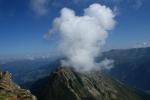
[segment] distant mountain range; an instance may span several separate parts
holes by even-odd
[[[54,69],[55,67],[60,65],[58,61],[59,60],[53,59],[46,58],[46,59],[41,58],[37,58],[39,59],[29,60],[31,59],[18,60],[12,61],[5,63],[1,63],[0,66],[0,70],[4,71],[8,71],[7,70],[11,72],[13,75],[13,77],[12,77],[14,81],[20,84],[22,84],[30,81],[34,81],[38,79],[46,76],[49,75],[50,71]]]
[[[150,100],[150,96],[142,92],[140,92],[134,89],[132,89],[119,82],[114,80],[109,76],[102,72],[90,71],[92,72],[81,73],[77,72],[72,69],[63,67],[64,68],[59,68],[51,73],[50,76],[44,78],[38,81],[33,84],[31,89],[34,94],[36,94],[37,98],[40,100]]]
[[[150,47],[146,47],[148,48],[137,48],[122,50],[113,50],[106,52],[104,52],[101,58],[106,58],[115,60],[114,61],[114,66],[110,71],[111,75],[112,75],[117,79],[134,87],[144,90],[149,91],[150,89]]]
[[[150,47],[146,47],[148,48],[142,48],[124,49],[112,50],[105,52],[99,57],[98,56],[97,61],[100,61],[106,58],[114,60],[114,66],[109,72],[113,77],[129,85],[143,90],[148,91],[150,90],[150,55]],[[62,59],[63,58],[54,59],[56,60],[45,58],[47,59],[42,59],[38,58],[40,59],[28,60],[19,60],[11,62],[6,63],[4,64],[0,64],[1,68],[1,70],[5,71],[8,70],[13,74],[13,77],[14,81],[27,88],[28,88],[36,81],[42,78],[49,76],[49,74],[59,66],[60,66],[60,59]]]

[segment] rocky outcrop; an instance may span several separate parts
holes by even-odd
[[[7,72],[0,72],[0,100],[37,100],[35,96],[32,95],[29,90],[26,90],[21,88],[11,80],[11,73]]]

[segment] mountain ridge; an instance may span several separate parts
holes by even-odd
[[[58,69],[54,72],[48,77],[46,79],[48,80],[43,79],[45,82],[42,83],[41,81],[36,82],[33,86],[33,90],[31,89],[35,94],[38,98],[40,100],[146,100],[150,99],[150,98],[147,94],[145,97],[145,94],[140,95],[133,89],[127,87],[123,84],[112,79],[105,74],[101,72],[80,73],[73,70],[69,68],[64,67]],[[41,83],[46,85],[45,87],[41,87],[39,90],[35,90],[37,89],[36,84]],[[146,98],[146,99],[143,98],[147,97]]]

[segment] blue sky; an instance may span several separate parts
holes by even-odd
[[[45,33],[47,33],[52,24],[53,19],[58,16],[59,16],[59,12],[61,8],[66,7],[73,9],[76,13],[78,15],[82,15],[83,13],[83,9],[89,6],[90,4],[95,3],[100,3],[106,5],[115,10],[116,10],[117,14],[116,19],[117,23],[115,28],[110,34],[104,47],[104,50],[120,48],[129,48],[139,46],[148,46],[150,43],[150,19],[149,21],[150,15],[150,10],[149,12],[150,6],[150,1],[148,0],[0,0],[0,56],[2,57],[21,56],[28,55],[32,54],[33,55],[45,53],[48,53],[56,48],[58,39],[57,36],[53,37],[52,39],[48,41],[43,37]]]

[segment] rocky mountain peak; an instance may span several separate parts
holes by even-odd
[[[123,84],[114,80],[104,73],[102,72],[91,72],[81,73],[77,72],[72,69],[64,67],[62,68],[60,68],[54,72],[47,78],[48,82],[45,87],[42,88],[37,94],[40,100],[144,100],[146,99],[142,99],[141,95],[135,92],[136,91],[127,87]]]

